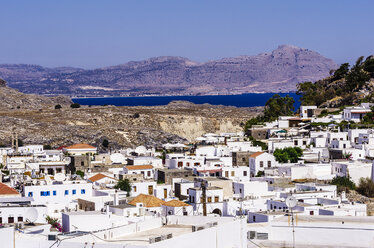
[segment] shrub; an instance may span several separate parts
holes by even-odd
[[[108,148],[109,144],[109,141],[106,139],[104,139],[102,143],[102,145],[104,148]]]
[[[374,182],[369,178],[360,178],[359,185],[357,188],[357,192],[365,196],[370,197],[374,197]]]
[[[140,114],[138,113],[136,113],[131,117],[135,118],[139,118],[140,116]]]
[[[47,144],[48,145],[43,145],[43,149],[46,150],[51,150],[52,149],[51,145]]]
[[[61,109],[63,107],[59,104],[57,104],[56,106],[55,104],[55,109]]]
[[[80,104],[76,103],[74,103],[69,106],[72,108],[80,108],[81,107]]]
[[[354,190],[356,187],[355,183],[352,181],[347,177],[341,177],[337,176],[332,180],[330,184],[335,185],[337,186],[338,192],[344,191],[349,192],[349,190]]]
[[[256,175],[256,177],[261,177],[265,175],[264,171],[258,171]]]
[[[78,170],[74,173],[77,175],[79,175],[83,180],[85,173],[83,171],[79,170]]]

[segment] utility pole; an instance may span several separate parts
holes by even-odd
[[[207,212],[206,199],[206,185],[204,181],[201,182],[202,193],[202,197],[203,211],[203,216],[207,216]]]

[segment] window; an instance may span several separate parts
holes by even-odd
[[[64,195],[69,195],[69,191],[67,190],[66,189]]]
[[[242,189],[240,187],[239,189],[239,193],[242,193]]]
[[[231,176],[234,177],[235,176],[235,172],[233,171],[231,171]]]
[[[264,166],[264,162],[262,161],[260,161],[260,167],[263,167]]]
[[[247,171],[243,171],[243,176],[247,176]]]
[[[149,195],[153,195],[153,187],[154,186],[150,185],[148,187],[148,193]]]
[[[74,188],[72,191],[73,196],[74,195],[76,194],[76,190]]]
[[[8,217],[8,223],[14,223],[14,217]]]
[[[268,167],[271,167],[271,161],[266,162],[268,163]]]
[[[306,145],[308,143],[305,141],[303,141],[303,145]]]
[[[229,177],[229,172],[227,170],[225,173],[225,177]]]
[[[2,217],[0,217],[0,224],[2,224]]]
[[[49,196],[50,195],[50,191],[40,191],[40,196]]]
[[[85,194],[85,189],[81,189],[81,194]]]
[[[210,203],[212,202],[212,197],[208,197],[207,199],[209,204]]]
[[[81,166],[84,166],[84,161],[81,161]]]
[[[151,176],[151,172],[149,170],[147,173],[148,178],[149,177]]]
[[[190,165],[189,161],[188,163],[187,161],[186,166],[189,167]]]
[[[135,186],[133,186],[133,191],[136,192],[137,191],[137,187]]]
[[[57,194],[57,192],[55,191],[53,191],[53,195],[56,196]]]
[[[164,198],[167,198],[167,189],[165,187],[164,192]]]
[[[23,222],[23,217],[21,216],[20,215],[17,219],[18,222]]]
[[[298,145],[298,140],[294,140],[294,145],[298,146],[296,145]]]
[[[214,198],[215,202],[219,202],[219,196],[215,196]]]
[[[178,167],[183,167],[183,162],[179,161],[181,162],[178,162]]]
[[[242,162],[245,162],[246,160],[246,158],[244,156],[242,159]]]
[[[28,197],[33,197],[33,192],[29,192],[28,195]]]
[[[253,218],[253,222],[256,222],[256,216],[254,214]]]

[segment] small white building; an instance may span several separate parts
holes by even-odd
[[[343,118],[344,120],[349,121],[360,122],[367,113],[371,112],[371,111],[370,107],[374,104],[368,103],[362,103],[361,106],[347,107],[343,110]]]
[[[313,110],[317,109],[317,106],[300,106],[300,117],[303,118],[309,118],[313,117]]]
[[[97,153],[97,148],[88,144],[76,144],[63,148],[63,151],[72,155],[78,155],[91,154],[93,155]]]
[[[123,167],[123,174],[142,174],[145,180],[146,179],[153,179],[154,177],[154,167],[151,165],[129,165]]]
[[[256,152],[251,155],[249,159],[249,164],[251,177],[252,177],[256,176],[259,171],[264,171],[264,168],[268,168],[275,167],[276,165],[276,161],[274,156],[273,155],[266,152]]]

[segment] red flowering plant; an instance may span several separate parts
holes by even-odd
[[[53,218],[49,216],[47,216],[46,219],[47,223],[51,225],[52,227],[57,229],[60,232],[62,232],[62,226],[59,222],[57,218]]]

